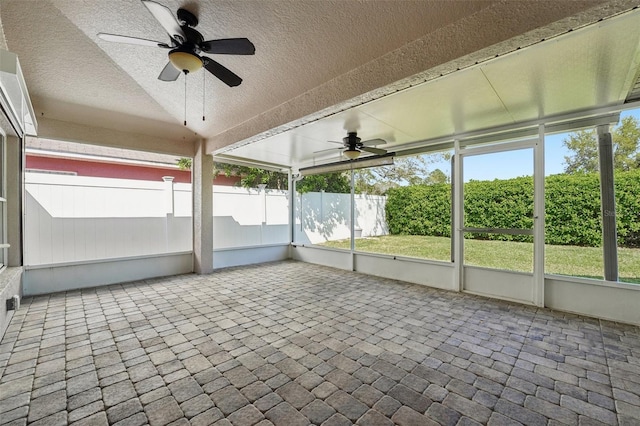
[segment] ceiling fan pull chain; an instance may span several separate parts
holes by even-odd
[[[202,117],[202,121],[205,121],[205,98],[206,92],[205,87],[206,79],[206,75],[203,71],[202,76],[203,74],[203,87],[202,106],[202,113],[203,113]]]
[[[187,103],[186,99],[187,93],[187,75],[188,73],[185,69],[184,73],[185,75],[184,82],[185,80],[184,87],[184,126],[188,125],[187,124],[186,117]]]

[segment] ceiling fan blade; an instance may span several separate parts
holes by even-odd
[[[181,71],[174,67],[171,63],[172,62],[168,62],[158,77],[159,80],[168,82],[177,80],[181,73]]]
[[[222,65],[210,58],[206,57],[202,57],[203,62],[206,69],[211,73],[230,87],[234,87],[240,85],[242,81],[242,79],[234,73]]]
[[[326,152],[340,150],[345,149],[343,148],[328,148],[330,149],[326,149],[315,151],[313,151],[313,154],[317,154]]]
[[[382,155],[387,153],[387,151],[382,149],[364,146],[360,148],[363,152],[364,151],[379,155]]]
[[[388,143],[385,140],[381,139],[377,138],[379,139],[374,139],[363,141],[361,142],[363,146],[367,146],[384,145]]]
[[[142,2],[161,25],[174,40],[178,36],[180,43],[187,39],[178,21],[170,9],[163,5],[151,0],[142,0]]]
[[[161,42],[150,40],[132,37],[105,33],[97,33],[98,37],[103,40],[111,42],[137,45],[154,47],[171,48],[171,46]]]
[[[228,39],[223,39],[204,41],[199,45],[203,52],[213,54],[222,54],[245,55],[251,55],[255,54],[255,47],[252,42],[245,38],[232,38]]]

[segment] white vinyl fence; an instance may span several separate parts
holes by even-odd
[[[257,246],[258,245],[289,244],[289,207],[288,195],[287,191],[249,189],[237,187],[214,186],[213,203],[214,249]]]
[[[25,254],[25,265],[55,264],[179,252],[192,251],[191,189],[189,184],[174,184],[170,182],[156,182],[32,173],[26,173]]]
[[[296,219],[294,235],[294,242],[301,244],[318,244],[328,241],[346,239],[350,238],[350,224],[351,220],[350,209],[350,194],[343,194],[319,192],[311,192],[296,196]],[[365,237],[387,235],[388,231],[385,216],[385,208],[386,196],[361,195],[355,195],[355,237]]]
[[[192,196],[190,184],[87,177],[34,173],[26,173],[25,252],[25,266],[88,262],[98,260],[186,252],[192,251]],[[263,246],[289,243],[289,226],[289,202],[287,191],[263,190],[218,186],[214,186],[213,203],[213,233],[214,249]],[[295,241],[304,244],[313,244],[350,237],[350,194],[309,193],[296,196],[296,214]],[[355,219],[357,236],[383,235],[387,233],[384,212],[385,197],[357,195]]]

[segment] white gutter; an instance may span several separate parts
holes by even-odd
[[[3,111],[20,137],[27,135],[37,135],[37,123],[34,111],[29,96],[17,55],[6,50],[0,49],[0,107]]]

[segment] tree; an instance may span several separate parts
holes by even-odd
[[[629,116],[622,119],[621,123],[614,131],[613,136],[614,158],[614,167],[619,170],[627,171],[640,168],[640,123],[633,116]]]
[[[213,174],[214,177],[222,174],[228,177],[233,176],[240,176],[240,186],[247,188],[254,188],[261,184],[265,184],[267,189],[274,189],[283,190],[287,189],[288,183],[288,178],[286,174],[280,172],[223,163],[214,163]],[[178,165],[181,170],[190,170],[192,165],[192,160],[189,158],[182,158],[178,160]]]
[[[443,153],[427,154],[396,158],[393,166],[385,166],[373,168],[355,170],[355,180],[356,192],[360,193],[377,194],[381,195],[386,193],[388,189],[400,186],[425,184],[445,182],[449,182],[449,177],[439,169],[433,170],[429,170],[433,163],[450,160],[451,155],[448,151]]]
[[[399,186],[440,183],[447,183],[451,179],[440,169],[430,170],[431,165],[444,160],[448,161],[451,156],[450,152],[438,153],[396,158],[393,166],[385,166],[354,170],[355,192],[360,193],[384,195],[388,189]],[[247,188],[255,187],[259,184],[266,184],[269,189],[287,189],[287,174],[255,168],[219,163],[214,163],[214,176],[221,174],[228,176],[241,176],[240,185]],[[350,171],[345,172],[306,176],[295,185],[299,193],[323,191],[337,193],[350,193]],[[184,170],[190,170],[192,164],[190,158],[181,158],[178,162],[179,167]]]
[[[570,134],[568,139],[563,140],[563,145],[573,153],[564,157],[566,165],[565,170],[566,173],[588,173],[598,171],[598,154],[596,134],[594,129],[582,130]]]
[[[614,155],[614,169],[625,171],[640,168],[640,124],[637,119],[632,116],[628,116],[623,118],[619,126],[615,127],[612,132],[612,140]],[[568,139],[563,140],[563,145],[573,152],[570,156],[565,156],[565,173],[586,173],[597,172],[599,168],[598,159],[598,148],[597,135],[595,129],[577,131],[569,135]]]
[[[332,173],[306,176],[296,183],[296,191],[299,193],[318,192],[323,191],[331,193],[350,193],[350,180],[346,173],[336,172],[338,173]]]
[[[241,176],[240,184],[242,187],[249,188],[255,188],[262,184],[266,185],[265,188],[269,189],[286,190],[288,187],[288,176],[284,173],[256,168],[226,164],[218,164],[215,166],[220,171],[215,175],[222,174],[228,177],[233,176]]]
[[[429,173],[429,174],[427,178],[427,182],[425,183],[431,184],[435,184],[450,183],[450,177],[444,173],[441,169],[436,169]]]

